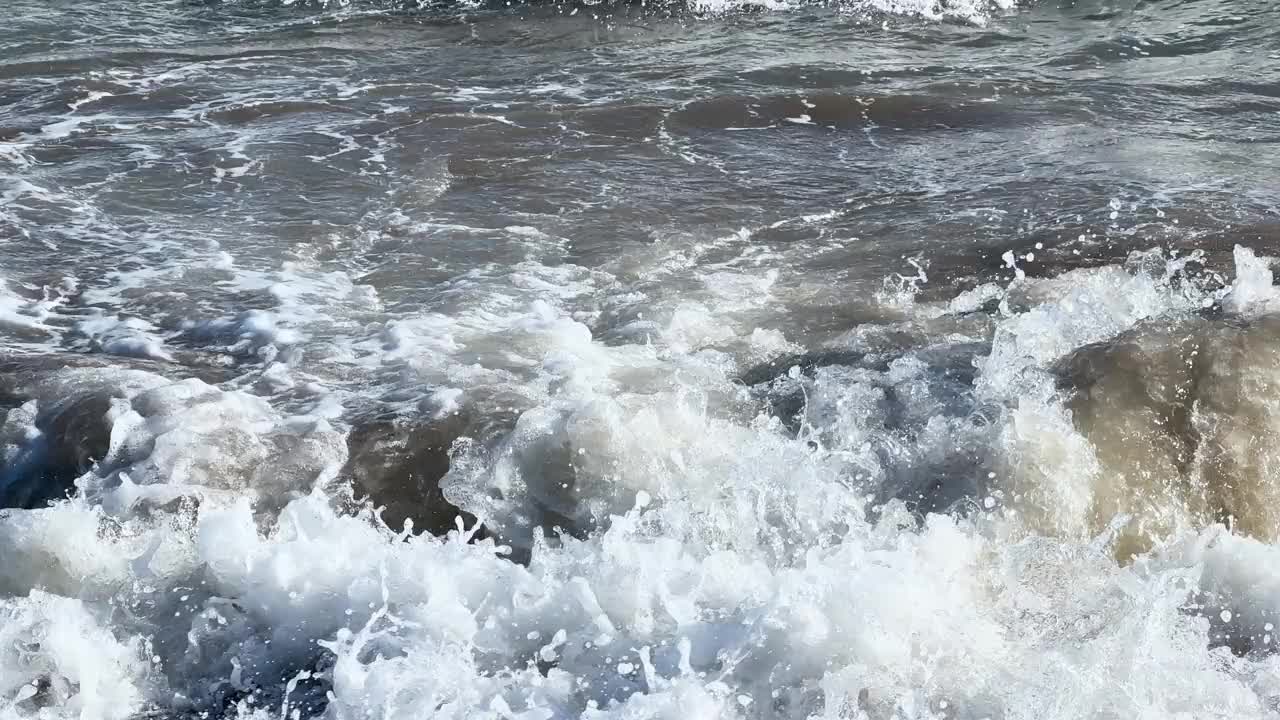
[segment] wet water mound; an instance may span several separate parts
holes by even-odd
[[[4,413],[0,428],[0,449],[5,463],[0,474],[0,506],[28,508],[41,507],[49,501],[80,492],[105,504],[114,511],[166,505],[183,498],[221,497],[228,500],[247,494],[261,511],[272,511],[319,484],[333,483],[347,456],[343,435],[322,418],[284,415],[259,397],[209,384],[184,367],[140,361],[123,368],[115,357],[112,367],[81,356],[51,356],[40,358],[10,358],[0,368],[0,408]]]
[[[1089,509],[1078,521],[1099,532],[1118,515],[1129,517],[1118,552],[1124,556],[1148,548],[1153,540],[1176,530],[1222,522],[1243,534],[1272,542],[1280,536],[1280,316],[1267,316],[1251,320],[1223,321],[1195,318],[1158,322],[1142,326],[1110,342],[1081,349],[1064,360],[1057,369],[1071,394],[1068,404],[1075,427],[1088,442],[1089,452],[1078,459],[1092,483]]]
[[[443,418],[414,419],[395,416],[381,417],[357,423],[348,436],[349,459],[343,475],[350,477],[356,497],[366,499],[381,511],[381,517],[390,529],[399,530],[409,521],[413,530],[442,535],[455,528],[460,518],[468,530],[478,523],[475,516],[460,509],[445,497],[440,483],[450,469],[450,455],[455,441],[479,431],[468,415],[456,413]]]
[[[510,418],[477,423],[461,412],[442,418],[408,418],[390,415],[356,419],[346,436],[315,418],[283,416],[256,397],[209,384],[223,379],[205,370],[203,381],[182,365],[86,355],[15,356],[0,361],[0,451],[4,461],[0,476],[0,507],[34,509],[83,491],[96,495],[118,493],[116,510],[131,511],[171,507],[212,494],[250,491],[261,509],[276,509],[317,482],[337,485],[350,480],[355,497],[382,509],[383,522],[398,531],[408,519],[416,530],[442,535],[455,527],[459,516],[470,529],[477,519],[446,500],[439,484],[449,469],[452,444],[462,436],[484,435],[490,425],[510,426]]]
[[[848,458],[852,483],[866,488],[874,506],[893,500],[902,500],[919,513],[961,509],[957,505],[976,496],[986,472],[992,414],[978,407],[974,392],[976,361],[988,351],[984,343],[962,343],[883,351],[824,349],[781,357],[749,370],[740,377],[787,432],[806,440],[813,451]]]
[[[95,468],[110,452],[113,404],[163,381],[158,373],[181,378],[201,373],[213,381],[216,370],[193,370],[164,363],[94,355],[55,354],[11,356],[0,359],[0,457],[4,460],[0,475],[0,507],[35,508],[74,493],[74,480]]]

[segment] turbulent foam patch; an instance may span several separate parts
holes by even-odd
[[[131,717],[142,708],[146,691],[150,690],[152,670],[143,642],[139,637],[120,643],[81,601],[32,590],[25,598],[0,601],[0,645],[5,649],[0,655],[0,711],[9,717],[38,716],[73,716],[121,720]]]
[[[898,322],[860,327],[824,347],[750,366],[750,352],[693,346],[655,324],[655,343],[605,345],[553,302],[522,311],[488,298],[455,316],[423,315],[386,327],[359,367],[443,380],[467,373],[489,385],[432,386],[347,432],[318,415],[291,416],[246,391],[146,370],[74,368],[32,376],[6,390],[6,436],[16,448],[53,436],[64,398],[104,398],[88,415],[108,430],[110,442],[78,478],[79,494],[50,506],[0,512],[0,538],[11,551],[0,573],[11,653],[0,657],[6,714],[100,718],[177,713],[231,717],[381,717],[532,718],[1027,718],[1058,714],[1265,717],[1279,697],[1272,646],[1280,596],[1269,578],[1271,383],[1275,335],[1265,260],[1240,252],[1236,282],[1223,288],[1195,274],[1194,263],[1140,256],[1126,268],[1075,271],[945,303],[909,303]],[[347,501],[344,476],[385,509],[382,518]],[[431,533],[402,531],[396,520],[417,515]],[[71,623],[74,642],[48,621],[55,614]],[[488,425],[474,413],[504,408]],[[495,405],[505,391],[521,404]]]
[[[306,492],[335,478],[347,455],[343,435],[332,429],[323,417],[284,417],[262,399],[242,392],[221,390],[196,378],[173,380],[143,370],[70,368],[35,374],[7,389],[18,405],[7,411],[1,430],[6,463],[0,487],[8,505],[32,506],[74,489],[100,499],[129,506],[145,500],[167,503],[185,494],[252,496],[269,506],[285,502],[290,493]]]
[[[1015,7],[1017,0],[871,0],[870,5],[877,10],[897,15],[915,15],[934,20],[949,18],[956,18],[971,22],[983,23],[989,18],[991,11],[1006,11]]]
[[[18,342],[29,341],[41,342],[58,332],[48,321],[58,307],[66,301],[66,297],[75,287],[74,281],[66,280],[60,287],[16,290],[0,275],[0,332]]]

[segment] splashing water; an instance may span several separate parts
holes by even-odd
[[[1147,7],[959,2],[602,4],[437,7],[420,3],[22,3],[0,36],[0,544],[0,718],[657,719],[1266,718],[1280,715],[1278,672],[1280,497],[1280,299],[1274,286],[1274,56],[1270,5]]]

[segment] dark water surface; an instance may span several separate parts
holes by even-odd
[[[8,0],[0,29],[0,399],[0,717],[894,718],[1275,717],[1280,709],[1271,631],[1280,607],[1280,306],[1269,267],[1280,241],[1280,7],[1263,0],[1028,2],[1008,7],[969,0],[884,0],[838,4],[458,4]]]

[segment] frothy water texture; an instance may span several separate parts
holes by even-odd
[[[519,720],[1280,718],[1280,306],[1271,257],[1280,253],[1280,10],[1270,0],[756,1],[501,3],[9,0],[0,38],[0,718],[485,719]]]

